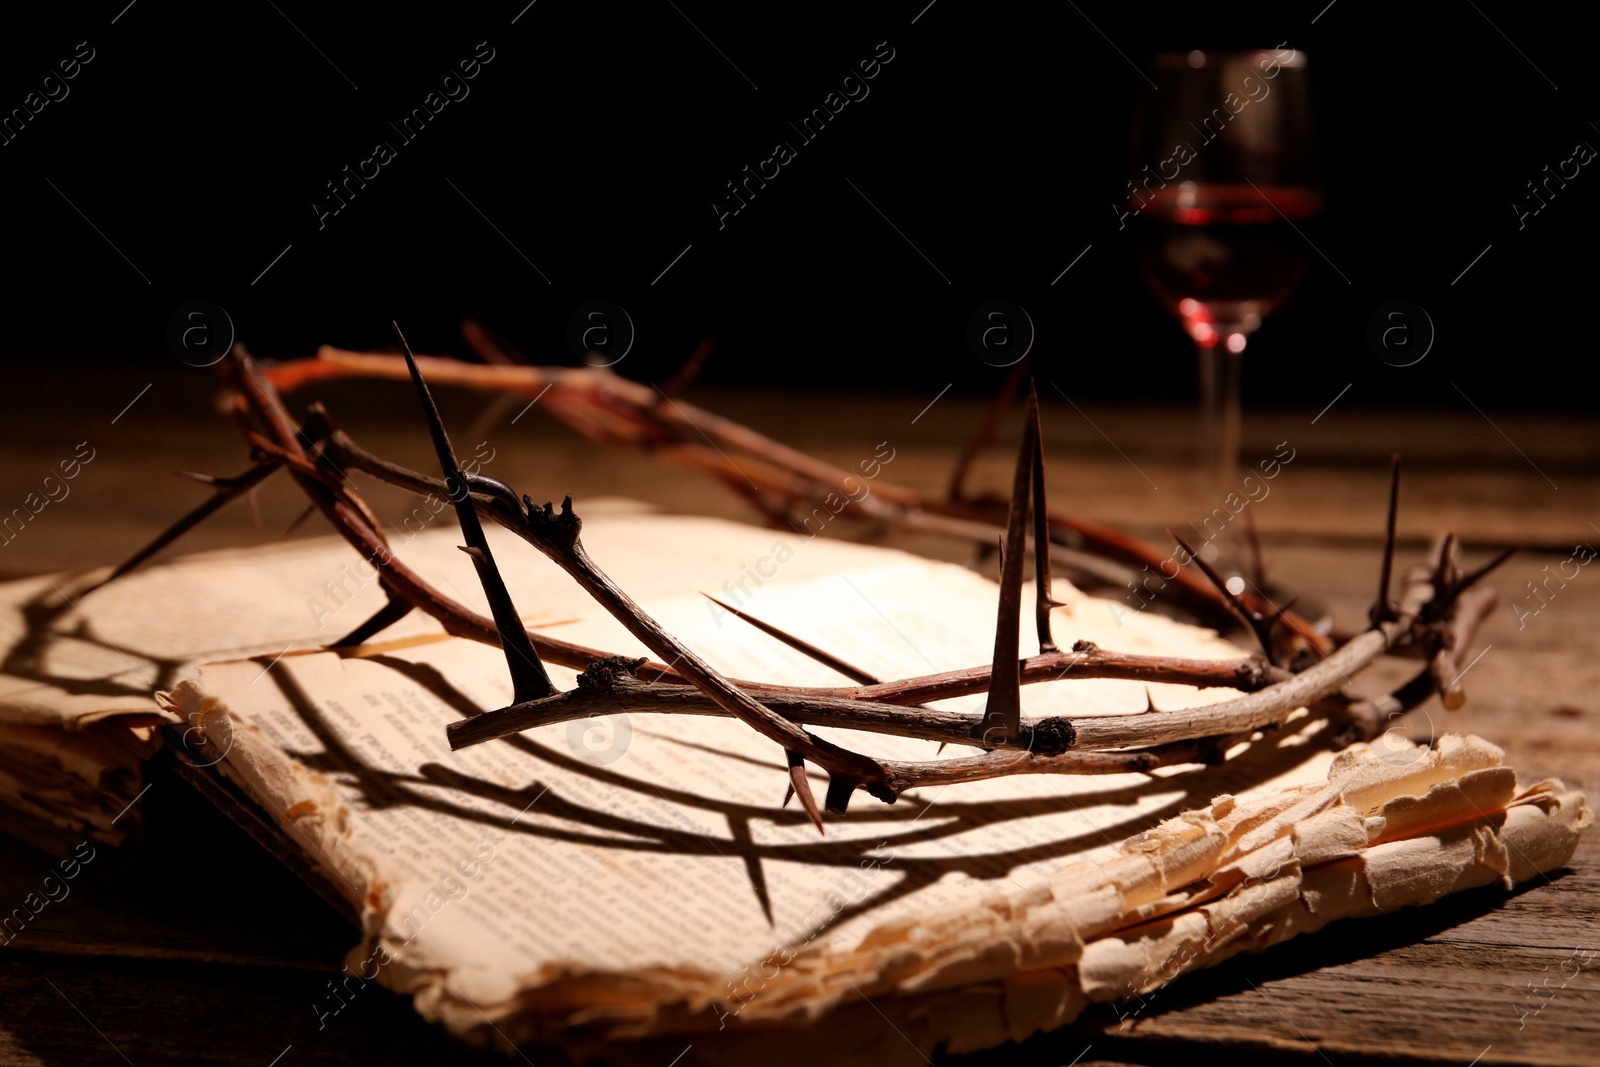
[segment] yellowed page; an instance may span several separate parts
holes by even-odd
[[[261,569],[258,552],[175,563],[117,609],[83,598],[99,639],[73,638],[102,658],[119,635],[183,682],[154,706],[170,720],[195,725],[224,773],[246,791],[363,917],[364,935],[346,960],[345,990],[373,981],[412,995],[422,1013],[476,1043],[551,1042],[582,1055],[625,1039],[649,1063],[662,1042],[682,1041],[688,1063],[804,1060],[824,1049],[840,1062],[917,1063],[937,1045],[980,1048],[1066,1022],[1091,1001],[1131,998],[1185,972],[1334,921],[1418,903],[1494,879],[1515,880],[1563,863],[1590,814],[1582,798],[1551,782],[1521,790],[1493,747],[1471,739],[1428,749],[1327,753],[1315,723],[1295,718],[1273,742],[1240,747],[1223,767],[1084,778],[1031,775],[910,793],[890,807],[862,794],[822,839],[799,811],[779,807],[786,779],[780,751],[738,722],[712,717],[637,715],[551,726],[455,754],[444,741],[448,722],[506,703],[511,691],[499,650],[454,639],[394,640],[439,632],[418,614],[354,655],[314,650],[379,606],[375,583],[337,585],[352,555],[342,544],[289,545]],[[996,588],[965,570],[883,550],[795,537],[709,520],[618,514],[585,524],[590,552],[662,622],[728,675],[789,684],[839,685],[838,676],[715,608],[691,590],[713,592],[885,678],[971,666],[990,658]],[[566,640],[635,655],[645,651],[550,564],[496,530],[496,553],[529,623]],[[1055,635],[1119,650],[1216,657],[1240,654],[1213,634],[1147,613],[1115,612],[1060,583]],[[129,605],[225,585],[224,608],[187,632],[238,643],[229,660],[197,667],[151,647],[166,630],[138,627]],[[1148,696],[1139,683],[1082,679],[1024,689],[1029,714],[1139,714]],[[464,601],[482,604],[471,568],[448,529],[418,536],[405,557]],[[934,742],[820,731],[876,756],[934,759]],[[1232,692],[1156,685],[1150,695],[1161,708],[1223,700]],[[93,695],[57,719],[80,724],[99,716]],[[774,1042],[771,1030],[826,1017],[829,1024]],[[331,991],[313,1006],[326,1023],[345,1003]],[[943,703],[978,715],[981,697]],[[557,685],[572,686],[573,672],[551,667]]]
[[[140,790],[140,748],[129,746],[124,726],[174,721],[153,699],[199,662],[260,655],[262,666],[281,653],[326,645],[353,629],[385,604],[373,567],[340,539],[329,536],[157,560],[103,587],[110,567],[0,583],[0,805],[17,813],[10,830],[35,841],[40,834],[120,842],[139,817],[128,805]],[[695,519],[643,518],[646,509],[634,502],[615,500],[590,503],[589,538],[627,588],[641,596],[683,590],[685,575],[649,550],[664,529],[669,547],[703,545],[698,556],[710,585],[742,580],[745,567],[768,568],[775,538],[764,531]],[[486,605],[450,513],[441,500],[437,514],[425,503],[388,531],[395,555],[485,615]],[[503,570],[531,626],[573,617],[592,608],[586,595],[541,555],[503,531],[492,530]],[[819,574],[870,549],[790,537],[792,556],[782,568],[790,579]],[[384,640],[443,634],[438,622],[415,611],[384,633]]]
[[[1300,729],[1225,766],[1185,775],[1021,776],[911,793],[891,807],[859,794],[847,817],[830,819],[824,840],[798,810],[779,808],[786,780],[780,750],[738,722],[710,717],[638,715],[539,728],[514,740],[449,752],[445,724],[511,698],[499,650],[452,640],[366,658],[289,654],[265,671],[258,662],[211,664],[172,697],[177,714],[189,716],[214,697],[213,723],[231,747],[222,767],[296,833],[352,902],[367,909],[368,939],[351,956],[350,971],[416,994],[421,1011],[484,1037],[486,1015],[505,1032],[536,1039],[582,1031],[637,1035],[681,1025],[727,1028],[779,1001],[762,975],[805,946],[834,955],[851,950],[873,929],[959,906],[997,890],[1039,891],[1068,859],[1110,855],[1125,836],[1223,792],[1262,793],[1290,781],[1323,782],[1329,757]],[[818,543],[792,544],[783,562],[759,563],[775,535],[719,523],[634,519],[640,553],[668,561],[676,586],[701,585],[885,678],[979,665],[992,654],[995,585],[963,569],[888,551]],[[650,612],[726,674],[789,684],[839,685],[839,676],[692,595],[642,598]],[[1117,616],[1063,584],[1056,636],[1125,650],[1220,658],[1240,653],[1213,634],[1150,614]],[[1085,679],[1025,688],[1029,714],[1140,713],[1148,696],[1140,683]],[[618,623],[590,608],[576,621],[546,628],[554,636],[630,654],[645,653]],[[935,742],[819,730],[876,756],[934,759]],[[1153,687],[1161,706],[1224,700],[1232,691]],[[607,545],[585,532],[593,554],[609,567]],[[941,704],[979,714],[981,697]],[[805,995],[795,995],[794,1019],[815,1010]],[[558,685],[570,687],[573,672],[553,669]]]

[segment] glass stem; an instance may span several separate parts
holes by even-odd
[[[1212,493],[1219,496],[1235,490],[1241,441],[1240,367],[1247,336],[1244,332],[1223,330],[1218,333],[1215,345],[1198,345],[1200,378],[1202,471],[1210,473]]]

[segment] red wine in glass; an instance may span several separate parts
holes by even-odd
[[[1161,303],[1178,316],[1198,346],[1223,344],[1228,331],[1247,332],[1286,301],[1300,285],[1307,271],[1310,248],[1293,226],[1319,213],[1322,199],[1314,190],[1252,185],[1196,185],[1187,183],[1155,191],[1145,202],[1139,258],[1147,282]]]
[[[1239,367],[1250,334],[1294,293],[1306,274],[1310,247],[1296,229],[1322,208],[1311,140],[1305,56],[1291,49],[1232,52],[1165,53],[1150,65],[1154,88],[1141,99],[1132,135],[1126,210],[1136,215],[1141,269],[1156,298],[1180,320],[1196,345],[1200,368],[1203,469],[1214,492],[1235,489],[1240,438]]]

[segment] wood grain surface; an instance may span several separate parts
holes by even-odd
[[[1424,414],[1378,411],[1347,395],[1327,410],[1248,412],[1245,460],[1289,443],[1296,455],[1253,509],[1275,582],[1328,606],[1341,627],[1361,626],[1374,592],[1389,451],[1406,455],[1400,524],[1403,560],[1415,559],[1437,532],[1456,530],[1472,563],[1500,545],[1527,545],[1493,580],[1503,599],[1478,638],[1483,652],[1463,679],[1470,701],[1455,713],[1431,703],[1409,722],[1414,737],[1467,730],[1500,744],[1525,780],[1557,776],[1600,800],[1600,570],[1587,568],[1537,601],[1527,593],[1582,542],[1600,542],[1600,429],[1593,420],[1520,415],[1470,407]],[[147,798],[150,838],[128,856],[107,856],[0,953],[0,1065],[506,1063],[506,1058],[464,1050],[420,1019],[404,1000],[372,985],[320,1029],[313,1007],[354,938],[339,915],[167,773],[157,772]],[[1515,891],[1479,889],[1426,909],[1346,924],[1185,979],[1134,1004],[1097,1008],[1069,1027],[1010,1048],[945,1062],[980,1065],[1290,1063],[1600,1064],[1600,956],[1600,839],[1590,832],[1568,869]],[[205,493],[169,476],[175,467],[234,474],[248,464],[233,427],[207,412],[203,373],[157,377],[109,374],[63,413],[64,376],[36,372],[7,396],[0,510],[10,510],[83,440],[97,450],[65,499],[52,503],[0,550],[0,575],[11,577],[114,562]],[[1201,520],[1215,503],[1195,484],[1191,412],[1070,404],[1041,384],[1052,505],[1153,536]],[[938,493],[984,404],[940,392],[936,381],[924,393],[879,397],[691,391],[693,400],[822,457],[850,466],[886,439],[897,451],[882,477]],[[628,496],[674,510],[756,519],[734,495],[660,458],[602,451],[538,416],[482,427],[497,454],[486,472],[538,498]],[[380,453],[426,467],[430,447],[401,386],[324,393],[340,423]],[[184,542],[188,550],[272,540],[301,509],[288,485],[266,485],[252,508],[235,504]],[[50,869],[47,856],[0,839],[0,901],[20,901]],[[970,548],[927,536],[891,535],[855,524],[848,533],[949,559],[972,560]],[[444,413],[461,441],[486,401],[447,395]],[[994,452],[973,469],[974,488],[1003,488],[1012,459]],[[380,516],[404,514],[399,495],[371,487]],[[1361,682],[1376,688],[1411,671],[1397,662]]]

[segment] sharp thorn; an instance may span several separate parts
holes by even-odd
[[[120,564],[99,584],[103,585],[130,572],[232,500],[244,493],[280,468],[277,462],[262,462],[240,475],[225,479],[219,479],[212,496],[174,522],[139,550]]]
[[[977,433],[965,448],[954,469],[947,490],[947,499],[954,502],[966,499],[964,484],[968,473],[976,458],[992,442],[997,429],[1032,362],[1032,351],[1010,368],[1004,382],[991,401]]]
[[[1266,586],[1264,557],[1254,519],[1254,511],[1247,508],[1244,513],[1246,538],[1250,549],[1252,571],[1254,583],[1257,589],[1264,590]]]
[[[1035,446],[1033,439],[1036,422],[1025,422],[1023,438],[1018,449],[1003,545],[1011,550],[1003,552],[994,648],[988,700],[984,716],[976,728],[984,737],[997,730],[1006,741],[1015,741],[1019,735],[1021,715],[1020,698],[1019,633],[1022,591],[1022,568],[1027,532]]]
[[[1389,596],[1396,543],[1397,515],[1401,456],[1396,452],[1391,454],[1391,484],[1386,526],[1385,546],[1380,575],[1377,601],[1369,612],[1370,619],[1374,625],[1386,621],[1391,621],[1399,616],[1397,607]]]
[[[486,363],[501,365],[528,365],[533,361],[497,333],[471,317],[464,317],[460,327],[463,336]]]
[[[460,470],[438,409],[418,367],[412,352],[397,324],[393,324],[409,370],[418,392],[444,477],[446,491],[454,506],[466,545],[465,549],[472,558],[495,621],[513,684],[514,703],[522,703],[554,694],[556,690],[533,647],[496,564],[471,497],[468,485]]]
[[[342,648],[360,645],[406,616],[413,609],[413,605],[391,593],[387,602],[379,610],[349,633],[328,645],[327,648]]]
[[[1455,551],[1458,543],[1454,532],[1447,532],[1442,541],[1431,581],[1437,591],[1441,594],[1453,584],[1455,568]]]
[[[1271,637],[1271,625],[1261,613],[1247,610],[1221,577],[1185,540],[1168,528],[1167,533],[1188,556],[1190,561],[1196,565],[1216,589],[1226,604],[1255,636],[1262,647],[1263,652],[1270,664],[1277,665],[1277,656]]]
[[[1034,381],[1030,377],[1027,411],[1033,445],[1031,460],[1031,504],[1035,552],[1035,620],[1039,649],[1042,654],[1060,650],[1053,639],[1050,615],[1052,608],[1059,605],[1052,597],[1052,581],[1049,532],[1041,423],[1038,399]]]
[[[827,666],[861,685],[876,685],[881,681],[877,677],[777,627],[726,603],[710,594],[702,592],[703,596],[729,613],[801,653]]]
[[[1518,548],[1514,546],[1506,549],[1499,553],[1489,561],[1474,570],[1463,575],[1455,585],[1455,593],[1458,594],[1476,583],[1497,569],[1517,552]]]
[[[714,338],[706,337],[696,347],[678,370],[664,383],[658,387],[664,399],[669,399],[675,397],[698,377],[701,369],[714,350],[716,343]]]
[[[841,815],[846,814],[849,802],[860,781],[835,774],[831,774],[825,798],[825,809],[832,813]]]
[[[811,818],[819,833],[825,836],[821,810],[818,807],[807,776],[803,757],[798,753],[791,750],[786,750],[791,788],[806,812]]]

